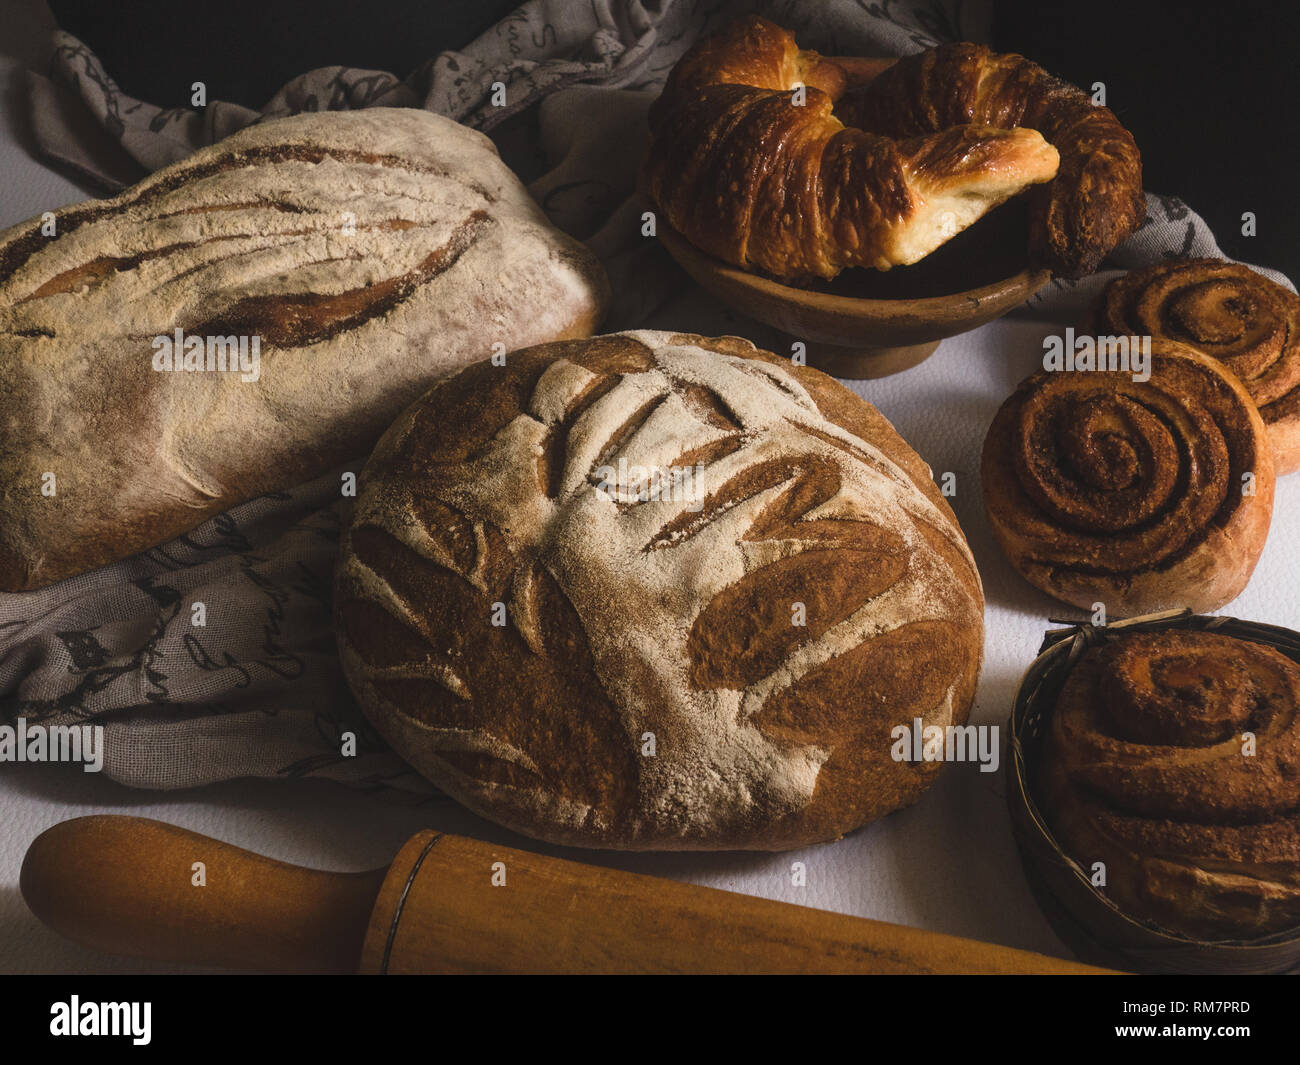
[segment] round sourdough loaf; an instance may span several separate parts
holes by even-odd
[[[795,366],[740,339],[639,332],[543,345],[512,353],[504,367],[481,361],[432,388],[391,426],[367,464],[337,573],[335,604],[342,661],[350,684],[375,727],[420,771],[467,807],[518,832],[557,843],[624,849],[788,848],[831,839],[915,800],[935,779],[940,763],[896,761],[898,727],[962,725],[967,719],[982,655],[983,599],[979,576],[959,526],[922,462],[875,409],[818,371]]]

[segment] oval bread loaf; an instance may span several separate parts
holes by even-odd
[[[829,378],[733,339],[641,332],[550,344],[510,354],[504,367],[480,362],[430,390],[385,433],[365,469],[336,579],[336,624],[345,674],[371,721],[405,758],[449,794],[484,816],[539,839],[584,846],[632,849],[781,849],[831,839],[917,799],[936,777],[939,763],[895,760],[896,727],[961,725],[967,720],[982,654],[983,596],[975,565],[956,520],[918,457],[872,407]]]
[[[484,135],[418,109],[376,109],[300,115],[253,126],[146,179],[113,199],[72,206],[0,232],[0,590],[35,588],[158,544],[257,494],[283,489],[365,453],[395,416],[434,380],[498,350],[591,333],[601,317],[607,285],[599,264],[584,247],[552,228]]]

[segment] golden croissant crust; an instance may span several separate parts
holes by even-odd
[[[847,267],[887,268],[916,262],[997,205],[1031,186],[1040,186],[1031,204],[1031,255],[1063,277],[1084,276],[1136,228],[1144,213],[1140,161],[1133,139],[1109,111],[1019,56],[998,56],[977,45],[946,45],[900,61],[863,87],[859,60],[834,60],[797,47],[793,33],[752,15],[697,43],[678,63],[650,114],[651,141],[642,172],[642,188],[675,229],[704,251],[731,263],[789,281],[833,277]]]
[[[1104,893],[1125,913],[1177,933],[1206,939],[1251,939],[1300,924],[1300,666],[1271,647],[1215,633],[1166,631],[1130,635],[1089,651],[1071,671],[1054,710],[1039,769],[1040,801],[1058,844],[1092,876],[1094,863],[1105,863]]]

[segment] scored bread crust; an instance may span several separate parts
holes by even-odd
[[[589,250],[553,228],[484,135],[416,108],[296,115],[252,126],[141,181],[114,198],[53,211],[54,235],[41,217],[0,232],[0,481],[0,590],[32,589],[154,546],[257,494],[284,489],[365,453],[399,411],[437,378],[499,350],[592,332],[608,297],[603,271]],[[153,367],[153,339],[185,335],[260,338],[260,378],[247,382],[229,371],[161,372]]]
[[[978,573],[957,522],[922,462],[875,409],[826,376],[761,351],[745,340],[641,331],[547,345],[509,354],[505,368],[482,362],[435,386],[385,433],[365,469],[335,580],[336,627],[344,671],[364,711],[397,751],[446,792],[480,814],[530,836],[559,843],[625,849],[782,849],[830,839],[915,800],[934,780],[940,764],[894,761],[895,726],[964,724],[983,652],[983,598]],[[633,468],[692,468],[700,477],[692,498],[642,498],[600,483],[623,460]]]

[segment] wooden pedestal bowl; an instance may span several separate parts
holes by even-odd
[[[1023,202],[1013,201],[990,214],[916,264],[887,271],[849,269],[832,281],[799,288],[750,273],[703,253],[659,218],[658,236],[671,255],[698,284],[733,309],[786,333],[793,342],[805,343],[808,363],[836,377],[858,379],[882,377],[912,368],[933,353],[940,341],[986,324],[1018,306],[1050,280],[1050,271],[1026,264],[1027,220]]]

